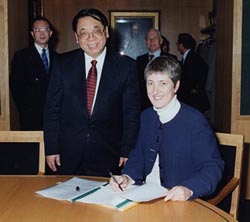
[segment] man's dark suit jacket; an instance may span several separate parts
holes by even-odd
[[[137,57],[136,62],[137,60],[137,70],[139,78],[140,89],[141,99],[142,107],[141,105],[142,110],[141,108],[142,111],[147,108],[152,106],[152,105],[147,95],[146,84],[144,77],[144,70],[149,61],[149,53],[147,53],[142,55],[141,55]],[[173,58],[177,60],[177,57],[174,55],[168,53],[168,54],[161,53],[161,55],[168,56]]]
[[[10,89],[12,93],[13,98],[19,112],[20,126],[22,130],[43,130],[43,114],[44,106],[46,95],[50,74],[51,73],[47,74],[41,58],[39,54],[34,45],[32,46],[21,50],[15,53],[12,62],[11,66],[10,85]],[[53,62],[54,57],[56,53],[50,49],[50,69]]]
[[[203,112],[209,109],[209,102],[205,89],[207,78],[208,70],[208,66],[200,56],[192,50],[190,50],[188,54],[182,67],[181,80],[180,87],[178,91],[178,98],[183,102]]]
[[[129,57],[111,53],[107,50],[96,100],[91,119],[88,118],[86,95],[86,84],[85,59],[83,50],[77,49],[59,56],[55,61],[49,86],[45,108],[44,122],[46,155],[56,154],[60,154],[61,162],[61,166],[58,170],[57,174],[74,174],[104,176],[109,176],[109,170],[116,174],[121,172],[118,166],[120,157],[128,157],[130,150],[134,148],[138,131],[140,108],[139,91],[135,61]]]

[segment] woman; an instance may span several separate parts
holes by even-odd
[[[176,201],[192,200],[192,199],[211,194],[215,190],[218,183],[221,178],[224,165],[219,153],[216,140],[213,132],[204,116],[198,111],[193,108],[178,101],[176,94],[180,84],[180,73],[181,69],[177,61],[169,57],[161,56],[151,61],[145,69],[145,76],[148,96],[154,107],[145,110],[141,116],[141,125],[135,149],[130,153],[129,158],[123,170],[123,176],[116,176],[117,183],[112,179],[109,181],[113,190],[119,190],[119,186],[124,190],[129,184],[134,183],[139,185],[149,181],[153,182],[157,182],[168,189],[164,198],[165,201],[171,200]]]

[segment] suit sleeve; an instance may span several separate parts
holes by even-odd
[[[121,156],[124,157],[128,157],[128,156],[130,152],[134,147],[136,142],[138,131],[139,126],[140,106],[141,106],[140,99],[140,93],[138,81],[138,78],[135,61],[130,61],[132,62],[127,64],[129,68],[128,71],[127,79],[125,81],[125,85],[123,93],[123,130],[122,145]]]
[[[45,147],[45,151],[46,155],[58,154],[60,145],[59,145],[60,123],[60,119],[62,103],[63,93],[63,83],[60,75],[59,66],[57,59],[55,58],[51,75],[51,77],[47,93],[47,97],[45,105],[44,116],[44,127]]]
[[[14,100],[16,105],[17,105],[18,109],[21,109],[21,107],[26,105],[25,102],[26,101],[25,99],[27,95],[28,91],[27,90],[27,77],[26,72],[27,74],[26,65],[24,59],[27,56],[23,56],[19,53],[16,53],[13,58],[12,61],[11,65],[10,84],[10,89]]]

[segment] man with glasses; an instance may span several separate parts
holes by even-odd
[[[108,23],[106,18],[103,13],[96,9],[83,9],[73,17],[72,25],[76,41],[80,48],[63,54],[57,57],[55,61],[48,90],[44,119],[45,143],[46,157],[47,163],[51,170],[58,174],[102,176],[109,176],[110,171],[116,174],[120,173],[121,168],[126,162],[130,150],[134,148],[138,130],[140,108],[139,89],[136,70],[136,64],[134,60],[128,57],[113,53],[106,47],[106,43],[109,36]]]
[[[50,77],[50,73],[55,53],[51,48],[49,50],[48,43],[52,35],[51,24],[45,17],[38,17],[33,20],[30,32],[34,42],[30,47],[17,51],[14,56],[11,64],[10,87],[15,104],[19,113],[20,125],[21,130],[43,130],[43,112],[47,88]]]

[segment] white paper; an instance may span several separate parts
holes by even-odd
[[[115,192],[111,189],[110,185],[104,182],[99,182],[75,177],[66,181],[51,187],[41,190],[40,190],[35,193],[51,198],[61,200],[76,201],[86,203],[98,204],[105,205],[109,205],[121,209],[127,204],[131,204],[141,202],[149,201],[158,198],[163,197],[167,190],[167,189],[158,184],[152,183],[147,183],[140,186],[132,185],[128,186],[125,191],[119,191]],[[81,188],[78,190],[75,188],[77,187]]]
[[[71,201],[72,199],[97,187],[101,186],[106,183],[102,182],[99,182],[75,177],[74,178],[45,189],[37,191],[36,193],[41,195],[47,197],[60,200],[67,200]],[[76,187],[80,187],[79,191],[76,190]]]
[[[115,206],[128,199],[134,202],[140,202],[149,201],[158,198],[163,197],[167,190],[167,189],[163,187],[160,185],[152,183],[148,183],[140,186],[132,185],[131,185],[123,192],[119,191],[115,192],[111,189],[110,185],[104,186],[99,189],[90,195],[89,195],[77,200],[78,201],[86,203],[91,203],[109,205]]]
[[[133,201],[136,202],[143,202],[148,201],[162,197],[163,197],[167,190],[167,189],[163,187],[160,185],[153,183],[145,183],[144,185],[138,186],[132,185],[130,189],[129,189],[123,193],[122,192],[122,197]]]

